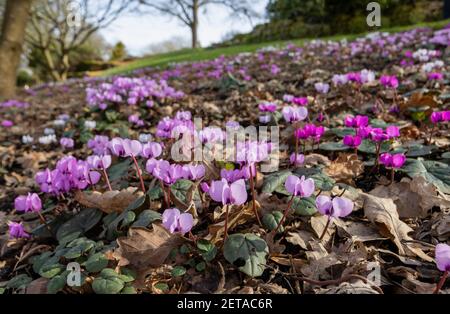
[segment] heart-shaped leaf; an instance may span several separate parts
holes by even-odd
[[[250,276],[255,277],[262,275],[265,268],[266,260],[266,255],[269,253],[267,243],[262,239],[253,234],[233,234],[228,237],[224,245],[224,256],[227,261],[239,267],[239,270]]]
[[[96,209],[92,209],[88,208],[83,210],[77,214],[71,219],[64,223],[58,230],[56,236],[59,242],[65,237],[76,232],[79,232],[79,235],[83,234],[87,231],[91,229],[100,221],[102,216],[102,212]]]
[[[273,212],[265,214],[262,219],[262,224],[263,222],[264,227],[271,231],[275,229],[277,227],[283,216],[283,213],[279,211],[273,211]],[[284,227],[282,226],[281,225],[278,231],[280,233],[284,231]]]
[[[418,160],[408,159],[406,165],[402,170],[407,173],[410,177],[421,176],[425,178],[428,182],[433,184],[444,193],[450,193],[450,168],[448,164],[436,161],[425,160],[421,158],[416,159]]]
[[[269,175],[264,178],[264,184],[263,182],[262,192],[272,194],[280,185],[284,185],[284,183],[288,176],[292,174],[292,172],[288,170],[284,170],[284,171],[277,172]]]

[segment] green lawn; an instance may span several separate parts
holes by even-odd
[[[186,49],[169,53],[159,54],[135,60],[117,67],[109,69],[105,71],[90,73],[94,76],[108,76],[122,74],[138,69],[148,67],[167,67],[170,63],[179,62],[188,62],[214,59],[222,55],[228,56],[238,54],[244,52],[254,52],[263,47],[270,46],[283,46],[289,43],[300,45],[311,38],[304,38],[302,39],[281,41],[242,45],[220,48],[212,48]],[[441,28],[450,23],[450,19],[441,21],[428,23],[423,23],[410,26],[406,26],[381,29],[381,31],[396,32],[404,31],[418,27],[431,27],[435,29]],[[339,35],[321,38],[327,40],[340,40],[344,38],[351,40],[365,34],[354,34],[350,35]]]

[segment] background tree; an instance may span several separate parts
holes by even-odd
[[[95,33],[101,29],[108,26],[129,8],[131,2],[127,0],[81,0],[70,2],[63,0],[36,0],[31,15],[30,26],[27,31],[26,38],[27,43],[42,56],[43,62],[52,78],[58,81],[67,79],[68,74],[71,66],[71,54],[78,49]]]
[[[191,32],[191,44],[192,48],[197,48],[198,44],[199,13],[201,9],[205,9],[212,4],[221,5],[229,9],[234,13],[239,15],[243,15],[249,18],[257,14],[250,8],[259,0],[139,0],[140,3],[150,8],[177,19],[190,28]]]
[[[126,58],[128,53],[127,52],[126,48],[123,42],[119,41],[120,42],[116,43],[112,49],[111,54],[111,58],[109,58],[113,61],[118,61],[122,60]]]
[[[0,98],[9,98],[15,95],[17,69],[19,67],[23,46],[26,27],[29,17],[32,0],[8,0],[5,7],[1,33],[0,38]]]

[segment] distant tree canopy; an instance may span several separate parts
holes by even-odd
[[[120,41],[116,43],[112,49],[111,54],[111,58],[109,58],[113,61],[118,61],[122,60],[127,57],[127,53],[128,54],[125,46],[123,42]]]
[[[367,26],[366,19],[368,14],[367,5],[372,0],[270,0],[266,8],[266,14],[269,22],[258,26],[249,34],[238,35],[226,43],[233,44],[307,37],[313,37],[345,33],[358,33],[375,30]],[[443,0],[377,0],[381,8],[382,27],[387,27],[412,24],[427,21],[437,20],[443,18]]]

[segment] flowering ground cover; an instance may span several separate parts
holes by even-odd
[[[446,280],[450,267],[450,186],[449,89],[450,26],[439,30],[420,28],[397,33],[375,33],[350,41],[309,41],[300,46],[290,44],[281,48],[267,47],[254,52],[189,63],[178,63],[166,69],[142,68],[126,76],[78,79],[24,89],[19,98],[0,104],[0,293],[170,293],[189,292],[212,293],[447,293],[450,288]]]

